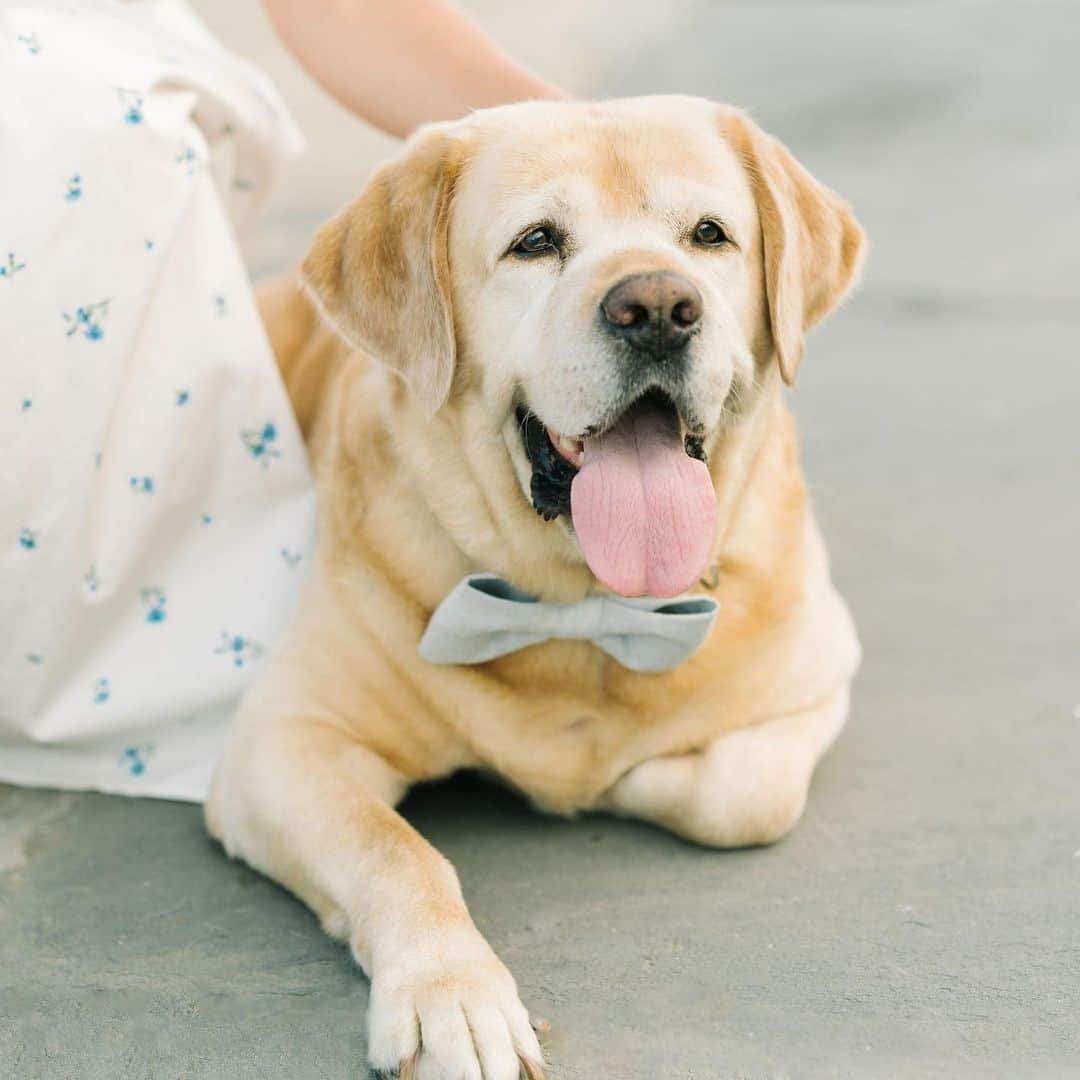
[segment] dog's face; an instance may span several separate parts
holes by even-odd
[[[790,383],[800,360],[804,330],[840,300],[856,273],[863,235],[843,202],[813,180],[782,147],[740,114],[694,98],[651,98],[601,104],[532,104],[488,110],[456,124],[427,128],[379,172],[357,202],[322,231],[304,270],[326,313],[347,338],[400,371],[429,413],[452,406],[455,388],[480,394],[527,496],[545,519],[571,519],[589,565],[604,584],[623,594],[675,595],[696,580],[712,546],[715,510],[705,458],[721,428],[751,406],[772,366]]]
[[[733,386],[753,380],[752,338],[763,325],[764,306],[757,211],[749,177],[731,146],[722,138],[709,106],[678,110],[657,102],[593,108],[575,122],[555,108],[522,113],[515,126],[488,139],[478,148],[455,199],[450,230],[456,306],[468,356],[482,371],[486,394],[495,410],[516,398],[567,444],[561,449],[578,458],[582,437],[608,429],[628,406],[650,390],[661,391],[675,403],[689,432],[700,438],[715,428]]]

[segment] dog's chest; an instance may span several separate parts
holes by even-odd
[[[477,693],[474,679],[467,722],[467,737],[481,764],[517,787],[545,809],[564,813],[589,808],[628,769],[648,758],[698,750],[738,720],[720,688],[702,686],[686,675],[631,677],[612,672],[610,663],[575,664],[575,650],[554,646],[520,654],[516,661],[494,665],[483,692]],[[515,677],[528,665],[528,676],[519,683]]]

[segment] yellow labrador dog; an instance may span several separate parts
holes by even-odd
[[[206,809],[210,829],[227,850],[294,891],[352,951],[371,979],[368,1050],[374,1068],[425,1078],[497,1080],[541,1076],[541,1053],[511,976],[472,923],[453,868],[393,809],[411,785],[472,767],[494,774],[555,814],[598,809],[657,823],[703,845],[725,847],[774,842],[800,818],[814,766],[842,727],[860,650],[847,610],[834,589],[800,472],[793,423],[781,397],[801,362],[804,332],[842,300],[858,272],[864,236],[846,204],[740,112],[693,98],[659,97],[603,103],[527,103],[421,129],[317,237],[303,269],[308,294],[280,285],[263,294],[263,312],[313,460],[322,502],[320,550],[300,609],[282,646],[240,709]],[[433,614],[460,588],[477,588],[497,610],[472,627],[482,644],[452,662],[420,654]],[[697,619],[697,638],[657,661],[651,633]]]

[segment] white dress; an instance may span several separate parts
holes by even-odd
[[[277,164],[301,143],[276,95],[261,73],[221,48],[182,3],[170,1],[0,2],[0,781],[195,800],[204,797],[229,715],[290,614],[313,545],[314,495],[303,446],[260,322],[235,232],[262,202]]]

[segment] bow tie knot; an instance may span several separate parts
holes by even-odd
[[[419,654],[430,662],[444,664],[478,664],[551,639],[587,639],[630,669],[643,672],[667,671],[690,657],[705,641],[714,623],[718,605],[713,598],[696,596],[672,599],[626,598],[610,595],[590,595],[579,603],[563,604],[542,601],[515,588],[504,579],[492,574],[473,574],[463,579],[435,610],[420,641]]]

